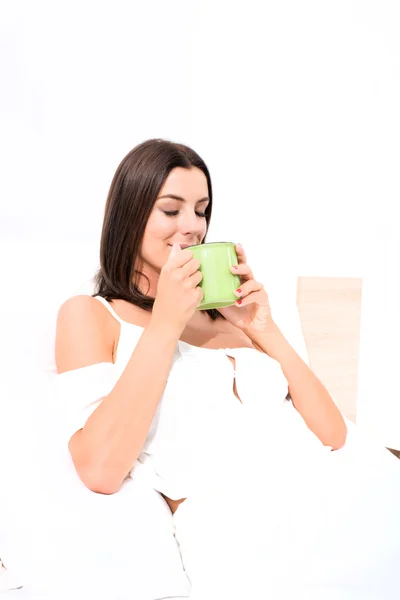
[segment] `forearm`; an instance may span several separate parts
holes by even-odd
[[[260,349],[279,362],[282,370],[288,382],[289,391],[293,404],[300,414],[309,428],[321,441],[325,445],[337,449],[344,445],[347,433],[347,428],[343,418],[327,390],[321,382],[308,366],[295,351],[283,335],[275,323],[271,323],[271,330],[266,334],[251,337]]]
[[[111,392],[101,403],[88,419],[83,428],[72,437],[69,445],[76,469],[82,480],[91,490],[103,493],[112,493],[118,490],[122,482],[132,467],[143,446],[165,387],[179,334],[150,324],[143,333],[124,371]]]

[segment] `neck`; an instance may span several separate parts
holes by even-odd
[[[148,265],[142,265],[137,269],[136,284],[140,291],[145,295],[155,298],[157,293],[158,284],[160,273],[160,271]]]

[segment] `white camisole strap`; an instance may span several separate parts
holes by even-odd
[[[113,316],[122,326],[125,323],[117,314],[111,306],[109,302],[102,297],[100,296],[94,296],[94,298],[95,298],[101,302]]]

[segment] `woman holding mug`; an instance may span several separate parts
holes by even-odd
[[[375,516],[390,512],[394,497],[400,499],[398,481],[389,501],[386,486],[378,479],[370,485],[365,478],[354,483],[353,471],[344,472],[332,467],[329,454],[346,444],[347,427],[342,416],[325,387],[292,348],[275,323],[264,285],[255,279],[241,244],[235,245],[239,264],[230,268],[241,279],[235,304],[217,309],[196,310],[202,299],[200,264],[189,248],[204,243],[211,218],[213,196],[210,174],[203,160],[189,147],[159,139],[146,141],[133,149],[120,163],[112,182],[105,209],[95,294],[71,297],[61,306],[57,320],[56,357],[58,373],[78,373],[95,366],[115,365],[113,386],[82,409],[71,426],[68,446],[77,473],[87,488],[100,494],[117,494],[125,480],[140,476],[163,495],[173,514],[185,569],[193,585],[193,598],[238,597],[251,587],[256,597],[296,589],[297,597],[311,597],[312,592],[343,598],[350,589],[355,593],[376,588],[377,598],[384,599],[388,582],[393,589],[394,581],[386,572],[387,563],[400,557],[398,545],[376,552],[376,543],[368,544],[365,527],[375,529]],[[378,534],[399,525],[394,512],[391,519],[381,519]],[[360,504],[349,502],[352,493],[363,498],[366,514]],[[205,526],[204,516],[214,519],[212,528]],[[375,490],[373,503],[367,499],[370,490]],[[343,481],[347,485],[346,503],[343,499]],[[378,483],[383,490],[378,499],[375,493]]]

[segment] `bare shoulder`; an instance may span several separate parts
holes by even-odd
[[[118,335],[119,325],[102,304],[93,297],[86,295],[78,295],[70,298],[60,306],[57,318],[55,352],[57,372],[61,373],[101,362],[113,362],[113,352],[115,341]]]

